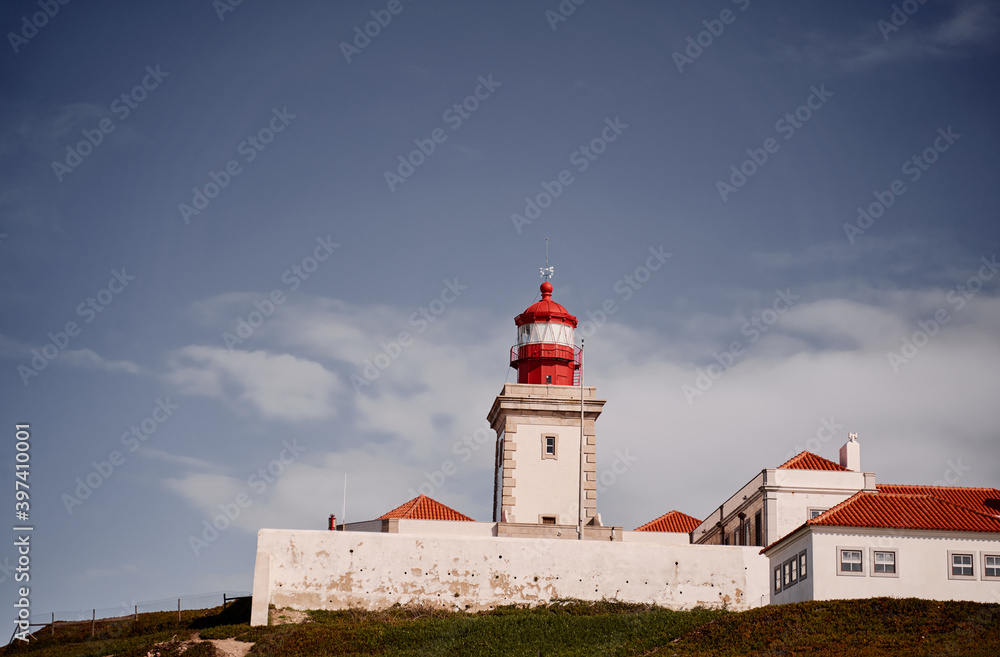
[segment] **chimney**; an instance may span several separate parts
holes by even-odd
[[[840,450],[840,464],[847,469],[856,472],[861,472],[860,459],[860,445],[857,440],[858,433],[850,433],[848,442],[843,445]]]
[[[334,514],[329,515],[328,530],[331,531],[336,531],[337,527],[336,522],[336,518]]]

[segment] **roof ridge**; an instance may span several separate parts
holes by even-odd
[[[804,450],[789,459],[777,467],[777,469],[805,469],[818,470],[841,471],[849,471],[842,465],[832,460],[818,455],[808,450]],[[810,459],[815,459],[819,461],[819,464],[814,463],[813,465],[828,465],[834,467],[814,468],[807,467],[803,468],[795,467],[801,463]]]
[[[904,484],[882,483],[876,485],[878,489],[884,486],[891,487],[929,488],[947,490],[979,490],[1000,492],[1000,489],[993,487],[974,487],[952,486],[943,486],[924,484]]]
[[[695,517],[680,511],[673,509],[636,528],[634,531],[670,531],[669,529],[661,530],[652,528],[662,521],[664,525],[670,520],[674,520],[683,531],[676,533],[689,533],[701,524],[701,520]],[[691,530],[684,532],[683,527],[688,525],[692,526]]]
[[[419,494],[418,496],[389,511],[378,518],[378,520],[389,519],[433,519],[463,521],[474,521],[474,519],[424,494]],[[432,518],[411,517],[422,514],[440,517]]]

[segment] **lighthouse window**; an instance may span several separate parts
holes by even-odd
[[[542,459],[553,459],[557,458],[557,436],[553,435],[542,435]]]
[[[551,375],[546,375],[546,382],[547,384],[551,384],[552,383],[552,379]]]

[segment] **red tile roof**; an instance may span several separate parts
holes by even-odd
[[[690,533],[700,525],[701,521],[691,516],[675,510],[673,510],[635,529],[637,531]]]
[[[911,529],[948,531],[1000,532],[1000,519],[952,503],[946,500],[928,495],[876,492],[860,492],[817,517],[806,522],[810,525],[859,527],[889,529]]]
[[[415,498],[379,517],[379,520],[392,518],[405,519],[438,520],[463,521],[474,521],[473,519],[422,494]]]
[[[987,515],[1000,516],[1000,490],[993,488],[973,488],[957,487],[910,485],[880,484],[876,486],[881,493],[893,493],[923,495],[928,495]]]
[[[973,510],[938,497],[928,495],[880,492],[859,492],[815,518],[809,520],[798,528],[761,550],[765,552],[803,528],[809,526],[832,526],[886,529],[979,532],[1000,533],[1000,518]]]
[[[840,471],[847,471],[847,469],[839,464],[819,456],[808,451],[804,451],[777,467],[780,469],[813,470]]]

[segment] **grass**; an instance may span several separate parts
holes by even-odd
[[[505,607],[476,614],[447,612],[426,608],[396,607],[383,611],[312,611],[304,624],[250,628],[248,623],[249,605],[239,602],[229,608],[187,612],[179,624],[175,613],[141,615],[139,622],[118,627],[119,635],[89,638],[90,626],[76,630],[59,627],[55,638],[42,634],[28,646],[19,642],[0,650],[0,655],[30,654],[42,657],[98,656],[143,657],[158,643],[162,657],[178,655],[181,642],[197,632],[203,639],[233,638],[254,643],[251,655],[287,656],[364,655],[518,656],[555,655],[714,655],[818,655],[826,657],[881,655],[1000,655],[1000,605],[880,598],[866,600],[815,602],[761,608],[739,613],[705,609],[673,611],[653,606],[610,602],[563,601],[532,609]],[[211,644],[197,644],[182,654],[191,657],[214,655]]]

